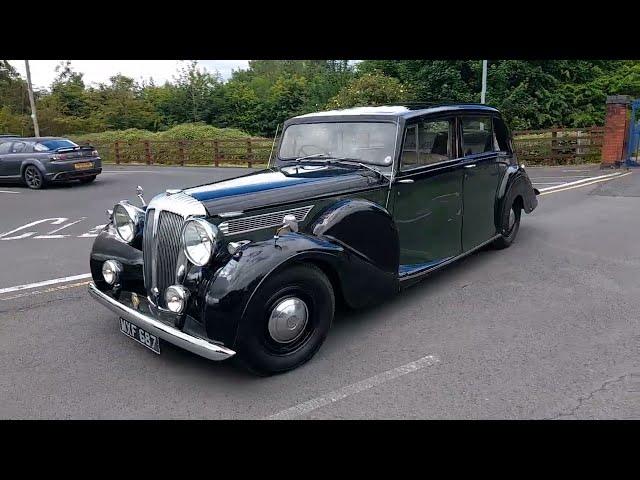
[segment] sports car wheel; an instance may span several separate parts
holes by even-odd
[[[42,174],[38,168],[32,165],[28,165],[25,169],[23,173],[23,179],[28,187],[32,189],[41,189],[44,185],[44,178]]]
[[[287,371],[297,367],[309,360],[318,350],[326,338],[334,316],[335,298],[331,283],[319,268],[308,264],[300,264],[288,268],[268,278],[255,294],[248,307],[241,324],[237,344],[238,360],[245,368],[259,375],[270,375]]]

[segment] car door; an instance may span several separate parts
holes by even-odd
[[[10,163],[9,155],[11,150],[12,142],[6,142],[0,143],[0,177],[6,177],[10,175],[8,172],[10,171],[9,165]]]
[[[14,141],[11,145],[7,154],[2,155],[2,169],[3,173],[0,173],[0,175],[7,177],[19,177],[21,173],[20,170],[23,160],[29,155],[30,149],[28,143],[21,141]]]
[[[393,217],[398,229],[400,245],[400,277],[407,276],[432,267],[460,254],[461,250],[462,206],[462,174],[455,141],[455,120],[451,117],[432,118],[426,117],[406,124],[398,169],[391,193],[393,200]]]
[[[465,252],[481,245],[496,235],[497,230],[495,216],[496,197],[502,170],[499,165],[498,156],[495,146],[495,140],[491,115],[470,114],[459,117],[459,139],[461,151],[463,156],[462,163],[464,173],[463,188],[463,210],[462,247]]]

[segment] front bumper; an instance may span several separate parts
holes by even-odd
[[[206,340],[188,334],[170,325],[165,324],[154,318],[133,309],[119,302],[113,298],[99,290],[92,281],[88,287],[89,293],[99,302],[123,318],[164,340],[186,350],[208,359],[217,361],[227,359],[235,355],[235,351],[229,349],[223,346],[211,343]]]

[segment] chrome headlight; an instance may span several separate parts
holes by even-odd
[[[217,227],[202,219],[197,218],[188,220],[184,225],[182,232],[182,238],[185,254],[191,263],[197,266],[203,266],[207,264],[215,252],[216,247],[216,243],[220,235]]]
[[[113,219],[113,224],[118,234],[125,242],[130,243],[134,240],[140,229],[141,221],[144,216],[144,211],[126,202],[120,202],[114,206],[112,217]]]

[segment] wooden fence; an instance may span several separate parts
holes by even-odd
[[[93,143],[105,162],[120,164],[134,163],[151,165],[155,164],[170,165],[253,166],[266,165],[272,148],[273,140],[261,138],[247,138],[236,140],[202,140],[156,141],[141,140],[133,141],[118,141],[107,143]],[[513,137],[514,148],[519,162],[529,165],[560,165],[595,162],[600,162],[604,131],[603,127],[592,127],[579,129],[556,129],[521,131],[514,132]]]
[[[561,165],[600,162],[604,133],[604,127],[585,128],[534,130],[514,132],[513,137],[514,148],[519,162],[527,164],[552,165]]]

